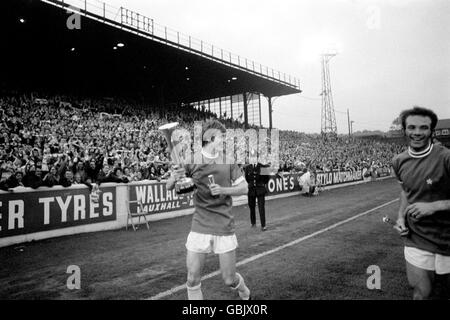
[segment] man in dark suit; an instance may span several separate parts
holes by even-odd
[[[271,177],[265,172],[261,173],[261,168],[267,168],[270,166],[258,163],[256,164],[250,164],[245,167],[245,177],[247,181],[248,185],[248,203],[250,210],[250,218],[252,227],[256,227],[256,217],[255,212],[256,200],[257,198],[261,225],[261,230],[266,232],[265,209],[265,205],[266,185]]]

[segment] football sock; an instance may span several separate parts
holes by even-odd
[[[192,287],[187,286],[188,300],[203,300],[203,296],[201,288],[201,283],[196,286]]]
[[[249,300],[250,296],[250,291],[248,287],[245,284],[243,277],[238,273],[236,273],[236,276],[239,280],[239,282],[237,286],[231,289],[234,290],[238,290],[239,295],[242,300]]]

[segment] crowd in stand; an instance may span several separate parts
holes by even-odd
[[[169,173],[169,156],[167,152],[165,139],[157,129],[162,124],[175,121],[192,132],[194,122],[218,117],[213,113],[188,106],[178,107],[153,108],[134,102],[109,99],[78,99],[62,96],[35,96],[31,95],[0,95],[0,166],[1,176],[0,189],[6,190],[19,186],[37,188],[41,186],[50,187],[56,185],[69,186],[79,184],[85,184],[89,186],[106,182],[123,182],[166,179]],[[360,169],[366,166],[389,166],[393,156],[401,151],[400,145],[343,138],[326,141],[319,136],[289,131],[280,131],[280,171],[291,172],[299,169],[299,163],[314,170]],[[242,127],[241,123],[235,120],[222,120],[228,128]]]
[[[339,136],[332,139],[325,139],[320,135],[309,135],[302,133],[291,131],[280,131],[280,149],[284,151],[280,155],[281,170],[287,172],[295,171],[299,167],[307,167],[314,171],[357,170],[361,170],[365,168],[373,170],[380,168],[390,168],[393,156],[403,151],[404,146],[400,144],[355,138],[345,137]]]

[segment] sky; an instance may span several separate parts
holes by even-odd
[[[443,0],[245,0],[108,0],[108,4],[118,7],[122,6],[145,15],[156,22],[277,70],[284,72],[300,79],[303,93],[275,98],[273,105],[273,126],[279,129],[312,133],[321,131],[321,66],[319,54],[325,47],[336,49],[338,54],[330,60],[330,73],[338,133],[348,133],[347,108],[353,122],[353,131],[366,130],[388,130],[392,122],[402,110],[417,105],[433,109],[440,118],[450,118],[450,1]],[[263,98],[263,125],[268,126],[267,100]]]

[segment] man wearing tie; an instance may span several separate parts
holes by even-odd
[[[265,205],[266,185],[270,178],[265,169],[263,169],[263,175],[261,172],[261,168],[268,168],[268,165],[264,165],[260,163],[250,164],[245,167],[245,177],[247,181],[248,185],[248,203],[250,210],[250,218],[252,227],[256,227],[256,217],[255,212],[256,200],[257,198],[261,225],[261,230],[266,232],[265,209]]]

